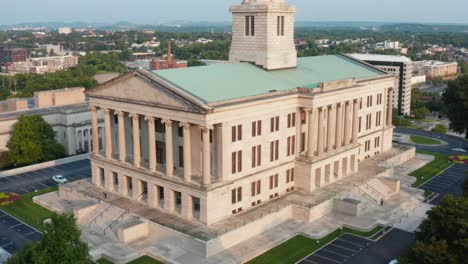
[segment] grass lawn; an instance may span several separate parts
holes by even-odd
[[[126,264],[163,264],[163,263],[152,258],[148,256],[143,256],[139,258],[132,261]],[[102,264],[111,264],[113,263],[105,259],[99,259],[97,262],[97,263]]]
[[[361,236],[368,237],[383,229],[379,226],[368,232],[356,231],[345,227],[334,231],[328,235],[318,240],[309,238],[301,235],[298,235],[277,246],[249,261],[246,263],[253,264],[282,264],[295,263],[303,258],[319,249],[338,237],[346,233],[349,233]]]
[[[413,143],[417,144],[434,145],[440,144],[442,143],[438,140],[431,138],[423,136],[413,135],[411,135],[410,139]]]
[[[58,190],[58,187],[52,187],[46,189],[35,192],[28,193],[21,195],[20,199],[14,202],[0,207],[0,209],[8,213],[41,231],[43,231],[43,221],[46,219],[51,217],[54,213],[32,202],[32,198],[35,196],[54,191]]]
[[[412,172],[410,175],[416,177],[416,182],[411,186],[418,187],[447,168],[452,164],[448,159],[449,156],[447,155],[426,151],[417,151],[417,153],[425,154],[434,156],[435,158],[434,160],[417,170]]]

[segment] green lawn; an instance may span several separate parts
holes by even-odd
[[[431,138],[423,136],[413,135],[411,135],[410,139],[413,143],[417,144],[434,145],[440,144],[442,143],[438,140]]]
[[[368,232],[357,231],[347,228],[338,229],[318,240],[309,238],[301,235],[298,235],[277,246],[249,261],[246,263],[253,264],[284,264],[295,263],[303,258],[319,249],[338,237],[346,233],[349,233],[361,236],[368,237],[383,229],[379,226]]]
[[[32,202],[32,198],[35,196],[54,191],[58,190],[58,187],[52,187],[40,191],[23,194],[19,200],[13,203],[6,205],[0,207],[4,211],[8,213],[30,225],[43,232],[43,221],[46,219],[51,217],[54,213]]]
[[[132,261],[126,264],[163,264],[163,263],[152,258],[148,256],[143,256],[139,258]],[[102,258],[98,260],[97,263],[102,264],[111,264],[113,263],[105,259]]]
[[[435,158],[434,160],[417,170],[412,172],[410,175],[416,177],[416,182],[411,186],[418,187],[447,168],[452,164],[448,159],[449,156],[447,155],[426,151],[417,151],[417,153],[425,154],[434,156]]]

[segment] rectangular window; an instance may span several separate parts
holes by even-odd
[[[288,114],[287,119],[287,126],[288,128],[295,127],[295,123],[296,113],[290,113],[292,114]]]
[[[274,176],[273,175],[269,177],[269,189],[272,190],[274,185]]]
[[[361,125],[362,121],[362,117],[359,117],[358,130],[360,134],[361,132],[361,127],[362,123]]]
[[[270,120],[270,132],[280,131],[279,130],[279,116],[275,117],[272,117]]]
[[[271,141],[270,144],[270,161],[272,162],[278,160],[279,154],[278,147],[279,149],[279,140],[275,140],[277,141]]]
[[[259,146],[253,146],[252,149],[252,168],[254,168],[261,165],[261,145],[257,145]]]
[[[274,188],[277,188],[278,186],[278,176],[280,175],[276,174],[274,176]]]
[[[260,194],[261,190],[261,181],[259,180],[257,181],[255,183],[255,181],[251,183],[251,195],[252,197]]]
[[[261,120],[257,121],[252,122],[252,137],[260,136],[262,131],[261,125]]]
[[[257,195],[261,193],[261,180],[257,180]]]
[[[231,195],[232,204],[235,204],[237,200],[236,197],[237,199],[236,190],[237,189],[233,189]]]
[[[255,36],[255,18],[254,16],[250,16],[250,36]]]
[[[278,115],[275,119],[275,131],[279,131],[279,117]]]
[[[236,152],[232,152],[232,161],[231,159],[232,165],[232,174],[238,173],[242,171],[242,151],[238,151]]]
[[[236,126],[232,126],[231,136],[232,142],[242,141],[242,125],[238,125]]]
[[[287,138],[287,156],[289,156],[294,155],[295,151],[295,136],[291,136]]]
[[[242,201],[242,187],[238,187],[237,190],[237,200],[238,202]]]
[[[243,201],[242,200],[242,187],[238,187],[237,189],[232,189],[231,194],[232,205],[233,204]]]
[[[281,16],[281,36],[284,36],[285,23],[284,19],[286,18],[283,16]]]
[[[301,122],[302,124],[306,124],[306,119],[307,117],[306,110],[302,110],[301,113]]]
[[[245,34],[246,36],[250,36],[250,16],[246,16],[245,19]]]
[[[179,167],[184,167],[184,160],[183,156],[185,155],[183,153],[184,149],[183,151],[183,146],[179,146]]]
[[[305,145],[306,133],[304,132],[302,133],[301,134],[301,147],[300,151],[303,152],[305,151]]]
[[[242,151],[238,151],[237,153],[238,163],[238,171],[236,172],[241,172],[242,170]]]
[[[284,24],[285,26],[284,19],[286,17],[282,16],[277,16],[277,36],[284,36]]]
[[[279,156],[279,140],[276,140],[275,143],[275,160],[278,160]]]

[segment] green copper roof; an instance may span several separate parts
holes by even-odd
[[[298,87],[309,88],[316,88],[319,82],[323,82],[334,81],[355,78],[363,78],[376,76],[385,74],[380,71],[353,60],[340,55],[330,55],[326,56],[321,56],[298,58],[297,68],[272,71],[267,71],[248,63],[225,64],[223,63],[205,66],[176,69],[153,71],[154,74],[159,76],[207,103],[265,94],[272,90],[279,91],[293,89]]]

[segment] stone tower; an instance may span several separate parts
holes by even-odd
[[[251,62],[268,70],[273,70],[289,68],[294,68],[297,64],[297,54],[294,43],[294,22],[296,10],[294,6],[287,5],[284,0],[243,0],[242,4],[231,6],[230,10],[233,16],[232,31],[232,43],[229,56],[229,62]]]

